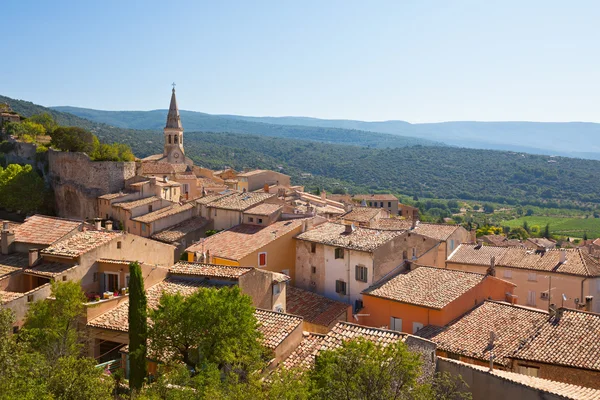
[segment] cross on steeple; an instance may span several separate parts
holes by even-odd
[[[176,85],[173,81],[172,86],[173,86],[173,90],[174,90]]]

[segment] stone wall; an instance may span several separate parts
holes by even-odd
[[[15,145],[14,146],[13,150],[5,154],[7,164],[29,164],[36,168],[36,157],[37,145],[33,143],[20,142],[11,137],[7,140]]]
[[[54,191],[57,215],[66,218],[89,219],[99,216],[97,197],[109,193],[117,192],[123,189],[126,180],[135,176],[135,162],[92,161],[85,153],[73,153],[56,151],[51,149],[48,152],[50,185]]]

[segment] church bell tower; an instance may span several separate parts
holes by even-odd
[[[172,95],[165,128],[164,129],[164,150],[163,154],[167,159],[167,163],[177,164],[181,164],[185,163],[185,154],[183,144],[183,129],[177,104],[175,92],[175,86],[173,83]]]

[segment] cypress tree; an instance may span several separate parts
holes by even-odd
[[[145,292],[141,268],[138,262],[134,262],[129,265],[130,272],[129,295],[129,361],[130,369],[129,373],[130,377],[129,383],[131,391],[139,391],[142,387],[144,379],[147,374],[147,366],[146,362],[147,350],[147,335],[148,331],[147,322],[147,300]]]

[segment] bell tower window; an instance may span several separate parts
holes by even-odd
[[[178,144],[178,135],[174,135],[174,143],[177,144]]]
[[[168,143],[171,144],[171,135],[168,135]]]

